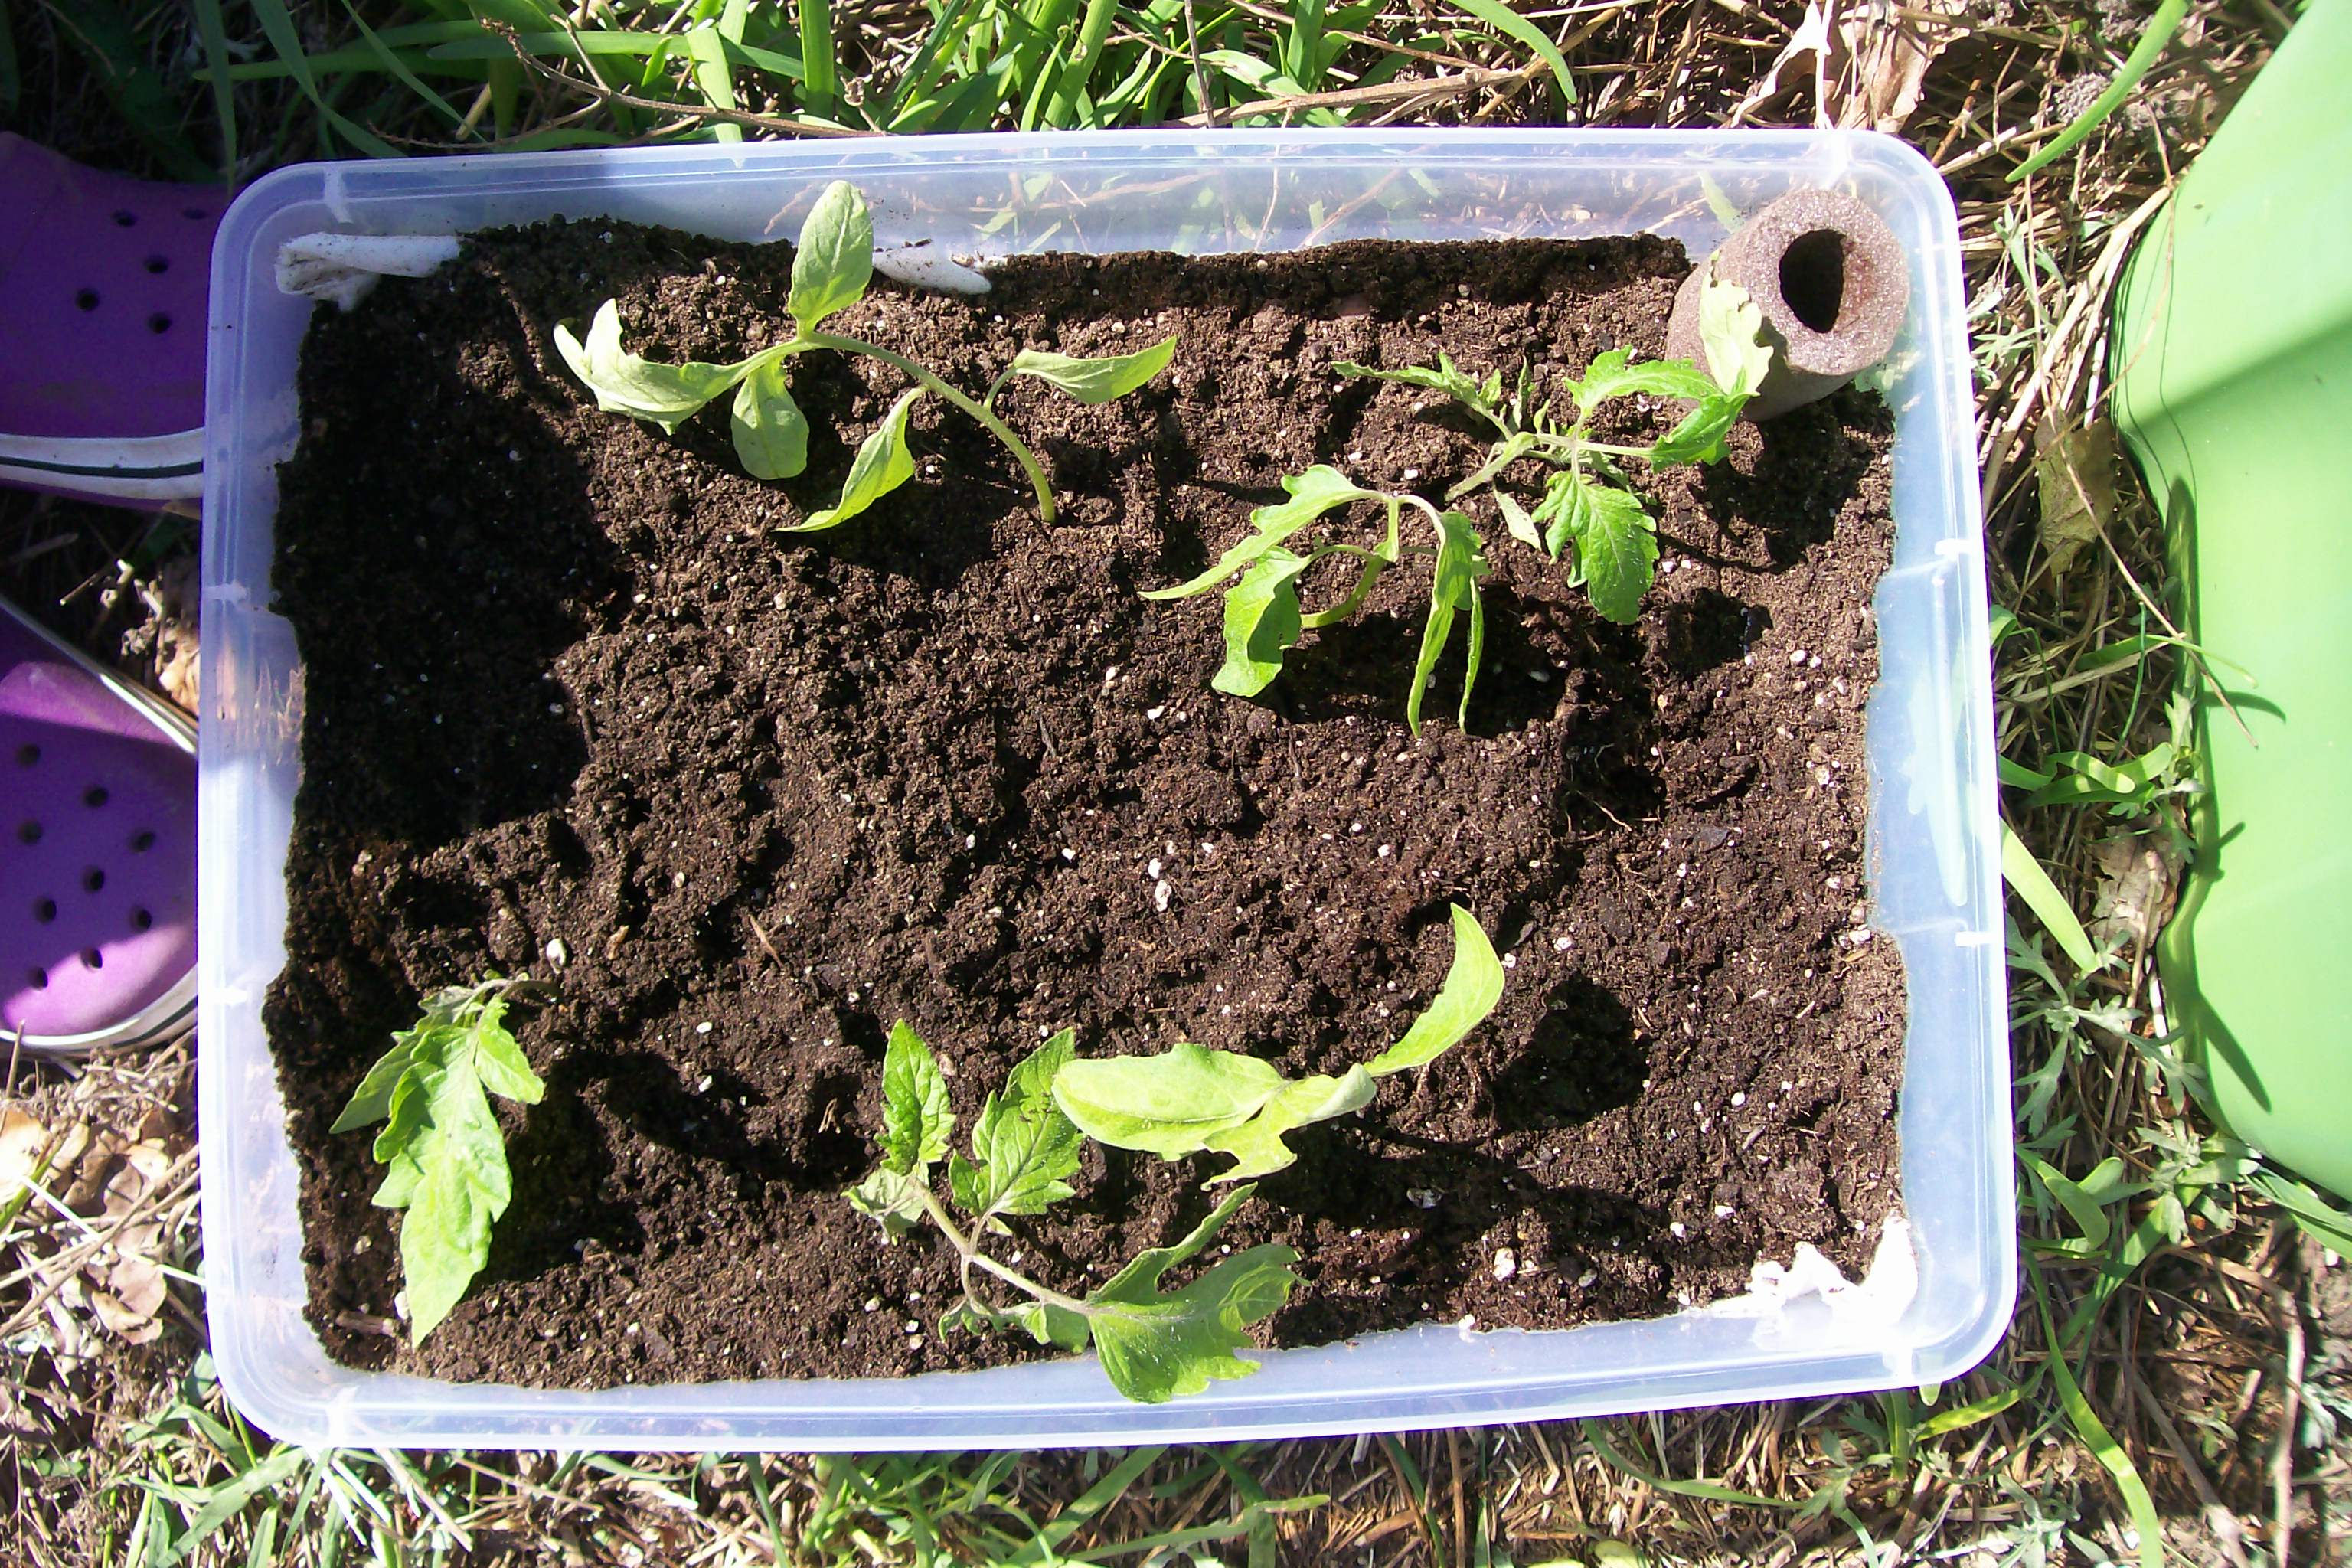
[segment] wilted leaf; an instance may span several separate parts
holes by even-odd
[[[2116,507],[2116,451],[2114,426],[2104,418],[2087,426],[2060,432],[2045,423],[2037,435],[2036,470],[2041,504],[2040,537],[2053,577],[2063,575],[2078,555],[2101,536]]]

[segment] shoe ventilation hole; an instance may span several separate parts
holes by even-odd
[[[127,210],[118,210],[111,215],[113,222],[119,226],[127,227],[133,226],[138,220],[135,214]]]
[[[75,297],[75,302],[78,308],[83,311],[87,312],[95,310],[100,302],[100,297],[96,290],[85,288],[78,291]]]
[[[87,970],[95,972],[102,969],[104,961],[102,952],[94,947],[84,950],[79,956],[82,966]]]
[[[84,801],[86,806],[92,808],[100,808],[107,805],[110,796],[109,791],[103,786],[93,786],[85,793]]]
[[[131,910],[131,922],[134,931],[146,931],[153,926],[153,917],[151,911],[142,906]]]
[[[47,924],[54,921],[58,912],[58,905],[53,899],[44,898],[37,900],[34,907],[34,916],[37,921]]]
[[[26,743],[19,747],[16,756],[19,765],[30,767],[37,764],[39,761],[41,753],[40,749],[37,744]]]
[[[149,316],[146,324],[151,332],[159,335],[169,331],[173,323],[173,318],[167,313],[158,311]]]
[[[184,218],[192,220],[202,220],[208,216],[205,208],[192,205],[182,209],[181,216]]]
[[[37,821],[29,820],[20,823],[17,831],[17,837],[21,842],[29,845],[37,843],[42,837],[43,831],[41,825]]]
[[[32,987],[37,990],[46,990],[50,983],[47,970],[36,966],[29,971],[28,979]]]
[[[146,271],[151,274],[159,275],[165,273],[169,268],[169,258],[162,255],[152,255],[145,258],[143,265]]]
[[[156,842],[156,834],[151,830],[142,830],[133,836],[130,841],[130,848],[136,853],[143,853],[152,849]]]
[[[86,890],[94,893],[102,889],[105,882],[105,872],[100,868],[93,867],[87,869],[83,874],[82,884]]]

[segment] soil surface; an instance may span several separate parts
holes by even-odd
[[[1426,575],[1393,571],[1357,622],[1311,634],[1262,703],[1215,695],[1221,601],[1143,602],[1240,535],[1281,474],[1328,460],[1369,483],[1440,493],[1482,455],[1471,426],[1426,392],[1334,379],[1332,361],[1534,367],[1548,384],[1619,343],[1654,355],[1685,258],[1667,241],[1341,246],[1284,258],[1039,258],[1007,263],[982,301],[877,288],[836,322],[979,389],[1023,346],[1105,353],[1181,334],[1173,367],[1140,394],[1097,409],[1022,383],[999,404],[1053,473],[1063,517],[1044,526],[1007,452],[935,398],[914,416],[918,479],[849,527],[803,538],[772,531],[827,501],[902,380],[886,366],[816,353],[794,361],[793,389],[814,426],[806,477],[756,483],[733,460],[723,402],[673,434],[593,409],[548,335],[617,295],[631,347],[660,359],[731,360],[782,335],[790,254],[599,222],[483,236],[451,268],[317,318],[302,364],[305,438],[284,475],[276,585],[308,665],[286,971],[266,1011],[302,1167],[311,1319],[349,1363],[543,1384],[918,1372],[1039,1355],[1024,1340],[939,1335],[953,1255],[921,1234],[891,1247],[839,1194],[870,1168],[886,1031],[910,1019],[947,1063],[962,1128],[1020,1053],[1066,1024],[1087,1053],[1156,1051],[1181,1038],[1264,1054],[1292,1073],[1336,1072],[1390,1044],[1445,973],[1449,900],[1476,914],[1511,966],[1494,1017],[1426,1072],[1390,1079],[1363,1114],[1311,1129],[1223,1239],[1294,1244],[1304,1284],[1263,1336],[1301,1345],[1430,1319],[1535,1327],[1654,1314],[1738,1290],[1753,1261],[1811,1241],[1854,1271],[1895,1205],[1904,993],[1896,955],[1864,925],[1864,700],[1877,670],[1870,593],[1890,557],[1886,412],[1858,393],[1735,434],[1727,464],[1638,480],[1661,522],[1663,573],[1639,625],[1613,626],[1488,515],[1488,642],[1466,734],[1454,725],[1462,650],[1448,650],[1417,742],[1402,721]],[[516,1191],[476,1290],[418,1352],[395,1332],[395,1215],[370,1206],[369,1136],[326,1131],[365,1068],[432,988],[522,965],[559,983],[516,1026],[549,1091],[537,1108],[504,1107]],[[1045,1281],[1076,1292],[1199,1218],[1213,1166],[1089,1148],[1077,1196],[1007,1242]],[[1674,408],[1627,407],[1624,436],[1664,430]]]

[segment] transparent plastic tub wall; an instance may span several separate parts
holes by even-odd
[[[205,1240],[215,1358],[238,1408],[280,1438],[334,1444],[707,1448],[950,1447],[1290,1436],[1583,1415],[1886,1387],[1953,1378],[1986,1354],[2008,1320],[2014,1287],[2008,1084],[1984,583],[1955,219],[1945,188],[1925,162],[1893,140],[1849,133],[1241,132],[1200,135],[1002,136],[539,155],[289,168],[254,184],[222,225],[213,270],[203,567],[205,661],[201,754],[201,1078]],[[258,1007],[283,961],[284,866],[298,764],[303,675],[289,627],[268,610],[277,464],[296,441],[298,353],[311,305],[277,291],[271,268],[278,244],[304,232],[446,235],[556,216],[607,216],[747,240],[791,235],[813,194],[833,177],[854,178],[876,204],[883,240],[928,238],[952,254],[1036,250],[1272,251],[1366,237],[1417,240],[1660,232],[1705,255],[1738,215],[1799,185],[1839,188],[1867,201],[1896,231],[1913,267],[1911,316],[1882,379],[1896,415],[1895,564],[1877,592],[1882,676],[1869,712],[1874,921],[1907,963],[1910,1012],[1900,1127],[1918,1289],[1897,1319],[1867,1322],[1809,1299],[1762,1320],[1702,1312],[1540,1333],[1427,1326],[1265,1357],[1258,1375],[1161,1406],[1123,1402],[1089,1360],[901,1380],[764,1381],[569,1392],[443,1383],[333,1364],[304,1321],[297,1176]]]

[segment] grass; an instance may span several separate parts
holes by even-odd
[[[2281,1563],[2321,1561],[2352,1534],[2352,1364],[2314,1314],[2344,1277],[2321,1269],[2319,1235],[2352,1246],[2343,1215],[2215,1131],[2164,1027],[2149,948],[2179,861],[2186,742],[2175,697],[2210,658],[2174,635],[2156,512],[2100,435],[2105,302],[2129,241],[2291,21],[2275,0],[2168,0],[2154,17],[2129,0],[2023,0],[1997,20],[1954,19],[1902,130],[1949,179],[1962,216],[1998,645],[1996,705],[2016,900],[2009,934],[2024,1278],[2012,1332],[1987,1365],[1942,1389],[1580,1422],[1224,1448],[797,1458],[368,1453],[278,1447],[226,1409],[204,1360],[193,1195],[168,1174],[111,1217],[74,1197],[66,1172],[0,1205],[0,1500],[28,1563]],[[1902,97],[1842,59],[1818,104],[1810,56],[1775,74],[1805,7],[1743,0],[34,0],[5,14],[0,108],[8,124],[108,165],[222,178],[302,157],[992,127],[1293,122],[1810,123]],[[147,674],[185,525],[28,499],[0,497],[0,586],[86,645],[111,654],[128,633]],[[69,1071],[10,1064],[6,1103],[51,1128],[153,1142],[175,1171],[190,1138],[186,1047]],[[157,1262],[164,1294],[131,1342],[97,1315],[90,1270],[131,1254]],[[2134,910],[2102,906],[2124,874],[2145,875]],[[2065,127],[2103,97],[2122,100],[2070,142]]]

